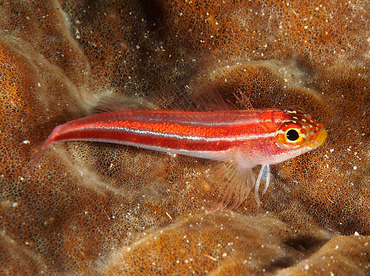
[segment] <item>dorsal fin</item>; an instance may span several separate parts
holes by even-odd
[[[104,97],[99,101],[97,105],[94,109],[92,113],[95,114],[99,114],[109,112],[113,112],[118,111],[127,110],[127,109],[122,103],[118,101],[114,98],[110,97]]]
[[[157,97],[155,97],[155,103],[160,109],[164,109],[199,112],[200,111],[209,111],[222,110],[227,111],[235,108],[235,106],[231,105],[229,101],[226,102],[215,88],[207,84],[202,83],[202,84],[196,81],[189,82],[191,83],[180,86],[176,86],[172,89],[168,90],[163,90],[157,91]]]
[[[253,112],[254,112],[254,110],[253,106],[250,101],[248,97],[244,94],[240,88],[238,88],[237,91],[240,95],[239,97],[235,91],[233,94],[238,101],[239,101],[243,108],[244,109],[249,110]]]
[[[104,97],[99,101],[97,105],[94,109],[92,113],[95,114],[99,114],[108,112],[112,112],[128,110],[133,110],[137,109],[146,110],[150,110],[154,108],[148,103],[144,103],[141,101],[136,100],[128,98],[125,99],[125,103],[115,98],[111,97]]]
[[[192,81],[190,84],[170,90],[165,90],[157,91],[157,95],[148,101],[139,100],[128,97],[125,97],[123,101],[114,97],[106,96],[102,98],[94,109],[92,113],[96,114],[126,110],[136,110],[134,109],[149,110],[158,109],[165,110],[198,111],[217,111],[221,110],[226,111],[236,109],[240,109],[232,101],[228,100],[225,101],[216,89],[206,84],[202,84]],[[244,109],[253,110],[253,107],[246,95],[242,93],[241,89],[238,89],[237,92],[233,93],[234,96]]]

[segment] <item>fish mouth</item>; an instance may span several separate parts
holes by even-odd
[[[318,126],[319,130],[312,138],[312,140],[309,144],[310,147],[315,148],[319,147],[326,139],[328,135],[327,131],[326,130],[322,124],[321,124]]]

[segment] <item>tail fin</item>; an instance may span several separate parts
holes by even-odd
[[[33,171],[40,157],[43,153],[46,148],[52,143],[52,133],[47,139],[42,146],[35,155],[32,160],[31,163],[29,170],[27,171],[26,178],[28,179],[30,178]]]

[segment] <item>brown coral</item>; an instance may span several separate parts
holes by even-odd
[[[159,273],[240,275],[251,273],[313,275],[326,272],[362,275],[369,273],[369,164],[370,106],[368,58],[369,52],[369,3],[336,1],[324,4],[319,1],[94,1],[59,1],[17,2],[5,1],[0,4],[0,65],[1,117],[0,172],[1,274],[30,273],[117,273],[130,274]],[[25,178],[31,157],[56,125],[86,115],[102,95],[129,96],[138,101],[150,99],[157,94],[190,83],[201,88],[198,93],[207,94],[204,84],[216,90],[224,100],[235,106],[242,105],[232,95],[240,88],[254,107],[299,105],[326,126],[330,135],[325,144],[316,150],[273,167],[272,185],[261,199],[263,205],[258,209],[252,196],[237,209],[205,214],[205,209],[214,202],[213,187],[204,173],[214,163],[189,157],[177,156],[122,146],[82,142],[59,143],[45,151],[30,179]]]

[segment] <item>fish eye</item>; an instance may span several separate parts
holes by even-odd
[[[291,129],[287,131],[286,134],[286,138],[290,141],[296,141],[299,137],[300,136],[298,132],[294,129]]]
[[[301,125],[300,123],[287,121],[289,122],[286,122],[281,125],[276,133],[276,138],[280,145],[290,148],[296,148],[300,147],[305,144],[306,140],[307,142],[308,135],[306,127]]]

